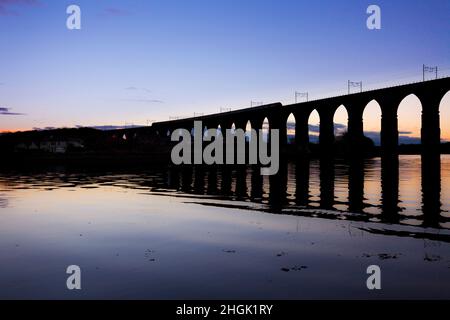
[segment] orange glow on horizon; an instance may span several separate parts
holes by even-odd
[[[27,131],[28,130],[22,129],[12,129],[6,130],[0,129],[0,133],[14,133],[23,131]]]
[[[17,129],[0,129],[0,134],[3,133],[15,133],[20,132],[33,131],[33,129],[29,128],[19,128]]]
[[[450,129],[445,130],[447,131],[442,131],[441,136],[441,141],[444,142],[450,142]]]

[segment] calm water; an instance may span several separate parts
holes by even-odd
[[[285,166],[277,177],[262,177],[252,168],[230,170],[172,168],[166,169],[93,171],[59,168],[30,172],[12,170],[0,173],[0,298],[69,298],[209,299],[276,298],[292,299],[349,298],[450,298],[450,156],[441,156],[441,163],[422,163],[419,156],[401,156],[399,161],[375,159],[349,163],[314,160]],[[66,267],[75,264],[82,268],[82,290],[75,292],[66,290]],[[369,291],[366,286],[366,268],[373,264],[380,265],[382,272],[382,291]]]

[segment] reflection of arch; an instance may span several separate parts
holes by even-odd
[[[449,118],[450,120],[450,91],[447,91],[440,101],[439,107],[440,113],[440,121],[441,137],[441,141],[444,142],[450,142],[450,124],[448,120]]]
[[[286,121],[286,130],[287,144],[293,144],[295,143],[296,129],[296,119],[293,113],[292,114],[291,112]]]
[[[422,111],[423,106],[421,101],[418,96],[412,93],[404,97],[401,101],[397,107],[398,128],[399,136],[399,144],[421,144],[421,137],[422,121],[421,117]]]
[[[319,142],[320,124],[320,116],[317,110],[318,109],[313,109],[309,115],[308,120],[308,133],[309,143],[313,143],[316,144]]]
[[[382,110],[380,105],[376,99],[374,99],[367,103],[363,110],[363,131],[365,136],[369,138],[377,145],[381,145],[381,126]]]
[[[347,109],[344,105],[340,105],[335,111],[333,115],[334,133],[335,136],[341,136],[345,134],[347,132],[348,128],[348,123],[349,113]]]

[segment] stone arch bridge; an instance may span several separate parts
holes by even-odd
[[[312,111],[317,110],[320,118],[320,125],[319,142],[321,150],[328,150],[335,140],[334,129],[334,114],[340,106],[345,106],[348,116],[348,137],[356,142],[364,137],[363,126],[363,114],[367,105],[374,100],[378,103],[381,109],[381,144],[382,150],[391,153],[395,153],[397,149],[399,136],[397,111],[402,100],[412,94],[418,97],[422,105],[421,138],[423,150],[429,151],[438,150],[440,143],[440,117],[439,106],[444,96],[450,89],[450,77],[397,86],[311,101],[287,105],[275,103],[227,112],[169,121],[153,123],[151,130],[163,139],[167,139],[169,133],[182,128],[191,131],[194,126],[194,121],[202,121],[204,128],[216,128],[220,126],[221,130],[229,129],[233,127],[245,130],[249,121],[253,130],[262,130],[264,121],[267,117],[271,129],[279,129],[281,149],[287,142],[287,134],[286,123],[291,113],[295,118],[296,127],[295,134],[295,143],[299,152],[306,150],[309,143],[309,128],[308,121]]]

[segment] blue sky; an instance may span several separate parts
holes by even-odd
[[[216,0],[72,0],[0,0],[0,105],[14,115],[0,114],[0,131],[52,126],[145,124],[147,120],[165,120],[172,116],[191,116],[196,113],[215,113],[222,107],[235,108],[249,107],[250,101],[293,103],[294,91],[309,91],[311,98],[345,93],[348,79],[375,86],[421,80],[421,64],[438,65],[442,69],[450,70],[450,0],[410,1],[366,1]],[[382,12],[382,29],[374,32],[366,28],[366,9],[371,4],[380,5]],[[82,13],[82,30],[66,29],[66,7],[71,4],[80,5]]]

